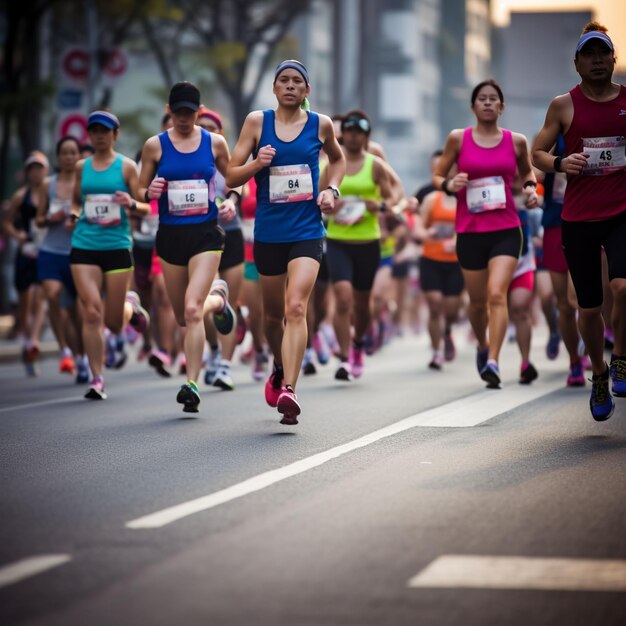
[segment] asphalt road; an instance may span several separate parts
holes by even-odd
[[[505,385],[501,391],[485,391],[473,367],[473,348],[461,344],[458,357],[441,372],[428,371],[425,339],[411,336],[396,341],[367,362],[364,377],[349,384],[334,382],[332,365],[319,368],[317,376],[301,379],[298,391],[304,410],[297,427],[280,426],[277,413],[263,403],[262,385],[251,380],[247,366],[235,367],[236,390],[228,393],[203,386],[201,410],[196,418],[183,413],[174,400],[181,378],[165,380],[133,361],[122,371],[106,373],[108,401],[83,401],[83,389],[56,372],[53,359],[43,362],[41,378],[26,380],[20,364],[0,364],[0,623],[51,625],[339,625],[539,625],[624,626],[626,617],[626,399],[619,399],[615,414],[607,423],[594,423],[588,411],[588,389],[565,389],[566,357],[548,363],[539,339],[532,354],[541,376],[530,388],[517,385],[518,354],[513,344],[504,346],[502,365]]]

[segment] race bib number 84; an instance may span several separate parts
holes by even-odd
[[[311,171],[308,164],[298,164],[300,165],[276,166],[269,168],[269,199],[270,203],[279,203],[308,201],[313,199],[313,184]]]

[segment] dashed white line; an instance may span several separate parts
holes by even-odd
[[[485,390],[473,395],[411,416],[352,441],[277,469],[271,470],[224,489],[156,512],[127,522],[125,526],[131,529],[152,529],[162,527],[194,514],[202,512],[263,489],[279,482],[317,467],[351,452],[392,436],[419,426],[434,427],[468,427],[475,426],[505,412],[532,401],[562,387],[564,383],[560,381],[551,383],[539,382],[531,387],[521,386],[508,388],[504,391]]]
[[[408,587],[417,588],[471,588],[494,589],[524,589],[569,591],[626,592],[626,560],[604,560],[561,558],[516,557],[460,555],[444,555],[436,559],[408,582]]]
[[[19,582],[25,579],[39,574],[64,564],[71,560],[71,556],[64,554],[58,554],[56,555],[43,555],[26,558],[2,567],[0,567],[0,588]]]

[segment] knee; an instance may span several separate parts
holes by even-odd
[[[346,315],[350,313],[352,307],[350,298],[336,298],[335,309],[338,315]]]
[[[612,280],[610,284],[611,291],[614,301],[614,303],[618,302],[622,305],[626,305],[626,279]]]
[[[203,317],[203,308],[199,302],[194,301],[192,302],[188,302],[185,304],[184,315],[184,321],[187,326],[197,324],[201,322]]]
[[[506,307],[507,303],[507,294],[497,291],[493,291],[488,294],[488,303],[489,307]]]
[[[83,321],[85,325],[92,326],[101,326],[103,322],[103,316],[101,307],[96,304],[88,304],[83,307]]]
[[[285,313],[285,317],[287,321],[296,322],[300,321],[304,319],[306,315],[306,309],[307,311],[306,303],[301,300],[291,300],[286,303]]]

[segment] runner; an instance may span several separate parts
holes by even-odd
[[[224,219],[233,219],[235,212],[232,203],[225,203],[218,209],[215,202],[215,177],[216,169],[225,174],[230,155],[227,144],[221,136],[212,134],[195,125],[200,105],[200,91],[191,82],[180,82],[171,87],[167,108],[172,118],[172,128],[148,139],[142,151],[142,169],[140,179],[140,193],[146,200],[159,199],[159,227],[156,238],[157,253],[161,261],[166,287],[178,324],[186,329],[184,341],[187,381],[178,391],[177,402],[183,404],[184,412],[198,412],[200,397],[196,382],[202,365],[202,357],[206,340],[203,317],[206,312],[213,314],[214,323],[220,333],[227,334],[233,329],[234,313],[228,302],[228,287],[224,281],[214,281],[224,245],[224,232],[217,224],[218,212]]]
[[[380,239],[379,212],[392,202],[390,185],[383,161],[366,150],[371,128],[369,117],[362,111],[355,110],[346,113],[341,124],[344,154],[346,158],[346,174],[339,189],[342,197],[337,203],[337,212],[330,217],[327,234],[327,258],[329,273],[335,297],[334,327],[340,350],[338,356],[340,363],[335,375],[335,379],[347,381],[362,376],[364,364],[364,337],[371,324],[370,303],[370,294],[380,259]],[[326,170],[321,179],[323,187],[326,181]],[[351,330],[352,323],[354,327],[353,336]]]
[[[299,61],[287,60],[279,64],[275,71],[273,89],[278,102],[277,110],[254,111],[246,118],[225,180],[231,187],[241,185],[254,175],[257,183],[257,206],[254,251],[262,288],[266,336],[274,355],[274,369],[265,386],[266,401],[283,415],[282,424],[297,424],[301,410],[295,391],[307,339],[306,313],[308,300],[318,273],[322,250],[322,240],[325,234],[320,212],[331,213],[339,196],[338,187],[345,171],[345,160],[336,139],[330,118],[301,108],[311,90],[307,70]],[[322,147],[328,157],[328,188],[318,190],[319,152]]]
[[[28,376],[38,376],[38,370],[36,364],[40,351],[40,339],[45,316],[44,297],[37,276],[38,236],[39,232],[35,222],[38,204],[44,188],[49,165],[46,157],[41,151],[34,151],[25,159],[24,166],[26,184],[15,192],[11,199],[4,223],[5,232],[16,241],[19,247],[15,257],[14,274],[14,285],[18,295],[18,305],[16,317],[16,326],[17,336],[23,338],[22,359]]]
[[[511,190],[511,184],[517,170],[521,181],[527,209],[537,206],[536,181],[531,165],[525,136],[499,127],[498,120],[504,109],[504,97],[500,87],[494,80],[486,80],[475,86],[471,98],[472,110],[476,118],[476,125],[472,128],[453,130],[447,138],[443,153],[436,165],[432,184],[447,193],[457,193],[456,229],[457,233],[457,251],[470,301],[468,316],[478,343],[477,365],[481,378],[486,381],[489,388],[499,388],[501,381],[498,360],[508,323],[507,293],[522,245],[520,221]],[[446,178],[455,162],[459,171],[451,178]]]
[[[76,375],[76,383],[83,384],[89,382],[89,372],[87,360],[83,348],[81,327],[76,304],[77,292],[72,278],[70,262],[71,234],[65,224],[70,212],[76,176],[76,164],[80,158],[80,144],[74,136],[67,136],[60,139],[55,149],[60,170],[58,174],[52,176],[42,188],[38,206],[36,220],[39,227],[48,229],[40,246],[37,261],[38,279],[42,286],[48,303],[48,310],[50,322],[61,351],[60,372]]]
[[[81,302],[83,315],[82,329],[84,346],[93,378],[84,398],[94,400],[106,399],[102,374],[104,351],[104,326],[116,336],[131,321],[140,333],[147,320],[147,313],[140,307],[138,296],[133,292],[127,292],[133,268],[131,249],[132,244],[129,215],[146,215],[150,209],[148,204],[135,202],[132,197],[138,194],[138,176],[135,162],[115,151],[114,146],[120,132],[120,123],[115,115],[107,111],[94,111],[88,116],[87,127],[90,141],[95,151],[93,156],[79,161],[76,166],[76,180],[71,211],[67,221],[68,227],[73,227],[70,259],[72,275]],[[103,302],[102,289],[107,293]]]
[[[590,407],[593,418],[598,421],[610,419],[615,406],[609,387],[609,376],[612,380],[612,391],[617,396],[626,396],[626,249],[624,245],[626,238],[626,87],[612,81],[616,61],[614,46],[605,27],[594,21],[584,27],[575,49],[574,65],[582,81],[567,93],[554,98],[548,108],[544,124],[535,141],[533,151],[534,165],[545,172],[565,172],[568,178],[563,202],[562,231],[563,247],[578,299],[579,329],[591,360],[593,373]],[[604,335],[601,251],[603,247],[608,261],[610,286],[614,299],[612,317],[614,344],[610,367],[604,361]],[[564,156],[555,156],[550,153],[560,134],[565,138]]]

